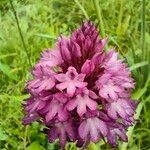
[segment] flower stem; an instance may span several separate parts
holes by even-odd
[[[26,53],[28,62],[31,68],[32,64],[30,60],[30,56],[27,49],[24,39],[21,29],[20,24],[19,26],[19,22],[16,11],[13,5],[12,0],[9,0],[13,13],[14,14],[17,25],[20,36],[24,49]]]
[[[24,138],[23,142],[24,148],[24,150],[26,150],[27,140],[27,138],[28,126],[25,127]]]

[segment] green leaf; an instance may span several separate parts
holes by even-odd
[[[5,64],[0,63],[0,69],[3,73],[4,74],[6,75],[11,79],[16,81],[17,79],[15,75],[11,73],[11,70],[9,66]]]
[[[34,35],[44,38],[46,38],[56,40],[57,38],[53,36],[45,34],[38,33]]]
[[[72,142],[70,142],[66,144],[65,149],[66,150],[76,150],[77,148],[76,149],[76,144]]]
[[[150,84],[150,77],[145,84],[145,86],[141,89],[137,89],[135,93],[133,93],[132,97],[133,99],[137,99],[137,100],[141,98],[144,94],[145,92],[146,94],[147,89]]]
[[[75,2],[79,7],[85,16],[86,19],[89,20],[89,17],[86,11],[79,1],[78,0],[74,0]]]
[[[96,143],[91,142],[89,146],[89,150],[98,150],[95,144]],[[100,148],[98,149],[100,150]]]
[[[23,99],[25,99],[29,98],[29,94],[21,95],[15,95],[17,96],[13,95],[15,96],[9,95],[6,93],[5,93],[1,95],[0,93],[0,98],[9,98],[13,100],[21,101],[21,103]]]
[[[31,143],[27,148],[27,150],[44,150],[44,148],[42,148],[42,146],[37,142],[39,141],[35,141]]]
[[[149,64],[148,61],[144,61],[139,63],[133,65],[133,66],[130,67],[130,71],[132,71],[140,67],[141,67],[145,66]]]
[[[6,140],[8,136],[3,132],[1,128],[0,129],[0,141]]]

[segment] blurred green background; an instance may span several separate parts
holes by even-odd
[[[109,36],[109,42],[106,49],[107,49],[115,46],[117,51],[119,51],[120,57],[125,59],[129,65],[136,83],[136,88],[133,94],[133,98],[139,101],[136,117],[137,121],[136,125],[130,128],[128,132],[129,139],[129,143],[119,143],[119,147],[113,149],[118,150],[150,150],[150,71],[150,64],[149,66],[150,58],[150,0],[12,0],[12,6],[9,0],[0,0],[0,150],[59,150],[60,148],[57,140],[55,144],[49,144],[46,137],[42,132],[43,127],[36,122],[25,128],[22,124],[22,119],[23,115],[22,108],[22,103],[23,99],[27,98],[28,94],[24,92],[25,83],[31,76],[29,72],[33,64],[38,60],[41,51],[45,48],[52,47],[60,34],[69,35],[71,31],[78,27],[85,20],[91,19],[98,26],[101,37]],[[100,142],[95,145],[91,144],[88,149],[91,150],[111,150],[110,145]],[[69,142],[66,146],[66,150],[76,150],[75,144]],[[15,15],[16,14],[19,24],[22,37],[20,36]]]

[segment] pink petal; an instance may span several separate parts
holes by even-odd
[[[65,111],[63,107],[61,108],[60,109],[58,115],[58,117],[60,121],[64,121],[67,120],[68,116],[68,114],[66,110]]]
[[[105,123],[97,118],[95,118],[95,122],[98,128],[103,136],[106,136],[108,132],[108,129]]]
[[[111,106],[110,106],[107,111],[109,117],[114,118],[112,119],[117,119],[117,114],[115,109]]]
[[[99,132],[98,132],[96,127],[95,124],[95,118],[94,120],[92,119],[88,119],[88,122],[90,130],[91,139],[93,142],[97,142],[100,136],[99,137]]]
[[[46,122],[48,122],[53,119],[57,112],[57,111],[53,109],[51,110],[47,113],[47,114],[45,118],[46,120]]]
[[[116,92],[122,92],[122,89],[121,88],[117,86],[113,86],[113,90]]]
[[[108,98],[108,94],[106,89],[104,88],[103,88],[99,90],[99,95],[102,97],[107,99]]]
[[[81,52],[80,47],[76,42],[72,41],[73,45],[72,46],[72,53],[77,57],[81,57]]]
[[[68,102],[66,106],[69,111],[70,111],[76,108],[77,104],[76,105],[76,100],[72,100]]]
[[[96,142],[94,143],[98,142],[98,141],[100,137],[99,133],[95,130],[97,129],[94,129],[90,130],[91,137],[91,141]]]
[[[94,99],[98,99],[99,98],[93,91],[89,90],[89,96]]]
[[[74,84],[72,83],[70,83],[67,88],[67,94],[68,92],[69,96],[73,96],[75,92],[76,88]]]
[[[87,82],[83,82],[77,81],[74,83],[76,87],[82,88],[86,86],[87,86]]]
[[[60,51],[56,50],[47,50],[42,53],[42,57],[38,65],[40,66],[41,65],[46,65],[52,67],[62,63],[63,61],[60,54]]]
[[[117,106],[117,111],[119,115],[120,116],[125,119],[126,119],[126,114],[124,108]]]
[[[79,73],[77,80],[80,81],[84,81],[84,79],[86,75],[81,73],[80,75]]]
[[[58,133],[57,133],[55,128],[52,128],[49,133],[48,136],[49,141],[52,142],[53,142],[57,139]]]
[[[118,98],[118,96],[113,90],[112,88],[109,92],[110,99],[111,97],[113,100],[117,100]]]
[[[91,110],[96,110],[97,108],[97,102],[93,101],[95,100],[88,99],[86,100],[86,104],[90,109]]]
[[[88,135],[89,131],[89,126],[86,121],[83,121],[80,125],[78,129],[79,134],[82,139],[86,139]]]
[[[97,46],[96,50],[97,52],[102,51],[105,46],[106,45],[108,41],[108,37],[105,38],[99,42],[99,44]]]
[[[40,101],[40,105],[38,106],[38,110],[39,110],[45,107],[46,103],[45,101]]]
[[[55,77],[58,81],[63,82],[66,80],[66,75],[61,73],[62,74],[59,74],[55,75]]]
[[[75,140],[75,134],[73,126],[71,122],[67,122],[69,123],[65,124],[65,129],[68,135],[71,140]]]
[[[66,143],[67,139],[66,134],[64,127],[61,127],[58,129],[60,133],[59,132],[60,142],[61,146],[64,147]]]
[[[77,113],[78,113],[80,117],[83,116],[83,115],[86,111],[86,105],[82,102],[81,101],[79,105],[78,103],[77,109]]]
[[[81,69],[81,71],[83,74],[87,74],[87,75],[91,73],[92,73],[95,68],[95,67],[94,63],[90,60],[86,60],[86,61],[83,65]]]
[[[63,82],[61,83],[56,85],[56,88],[60,90],[63,90],[67,88],[68,87],[68,83],[67,82]]]

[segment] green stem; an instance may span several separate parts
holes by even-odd
[[[148,54],[145,48],[145,30],[146,32],[145,27],[145,0],[140,1],[142,2],[141,5],[142,5],[141,16],[141,54],[143,55],[142,59],[144,60],[148,60],[147,57],[148,59]],[[149,71],[148,66],[145,67],[141,70],[143,74],[143,80],[142,78],[143,82],[144,83],[148,76],[148,69]]]
[[[143,55],[143,59],[144,61],[146,57],[145,46],[145,0],[142,0],[142,5],[141,18],[141,48]]]
[[[99,1],[97,0],[92,0],[94,1],[94,5],[96,10],[96,12],[99,22],[99,28],[101,35],[102,38],[105,37],[105,33],[103,19],[102,18],[101,9],[99,3]]]
[[[23,142],[24,148],[24,150],[26,150],[27,141],[27,137],[28,127],[27,125],[25,128],[24,138]]]
[[[21,29],[20,24],[19,26],[19,22],[16,11],[13,5],[12,0],[9,0],[13,13],[15,17],[18,29],[21,40],[25,51],[27,56],[27,59],[31,68],[32,64],[30,60],[30,56],[27,49],[24,39]]]

